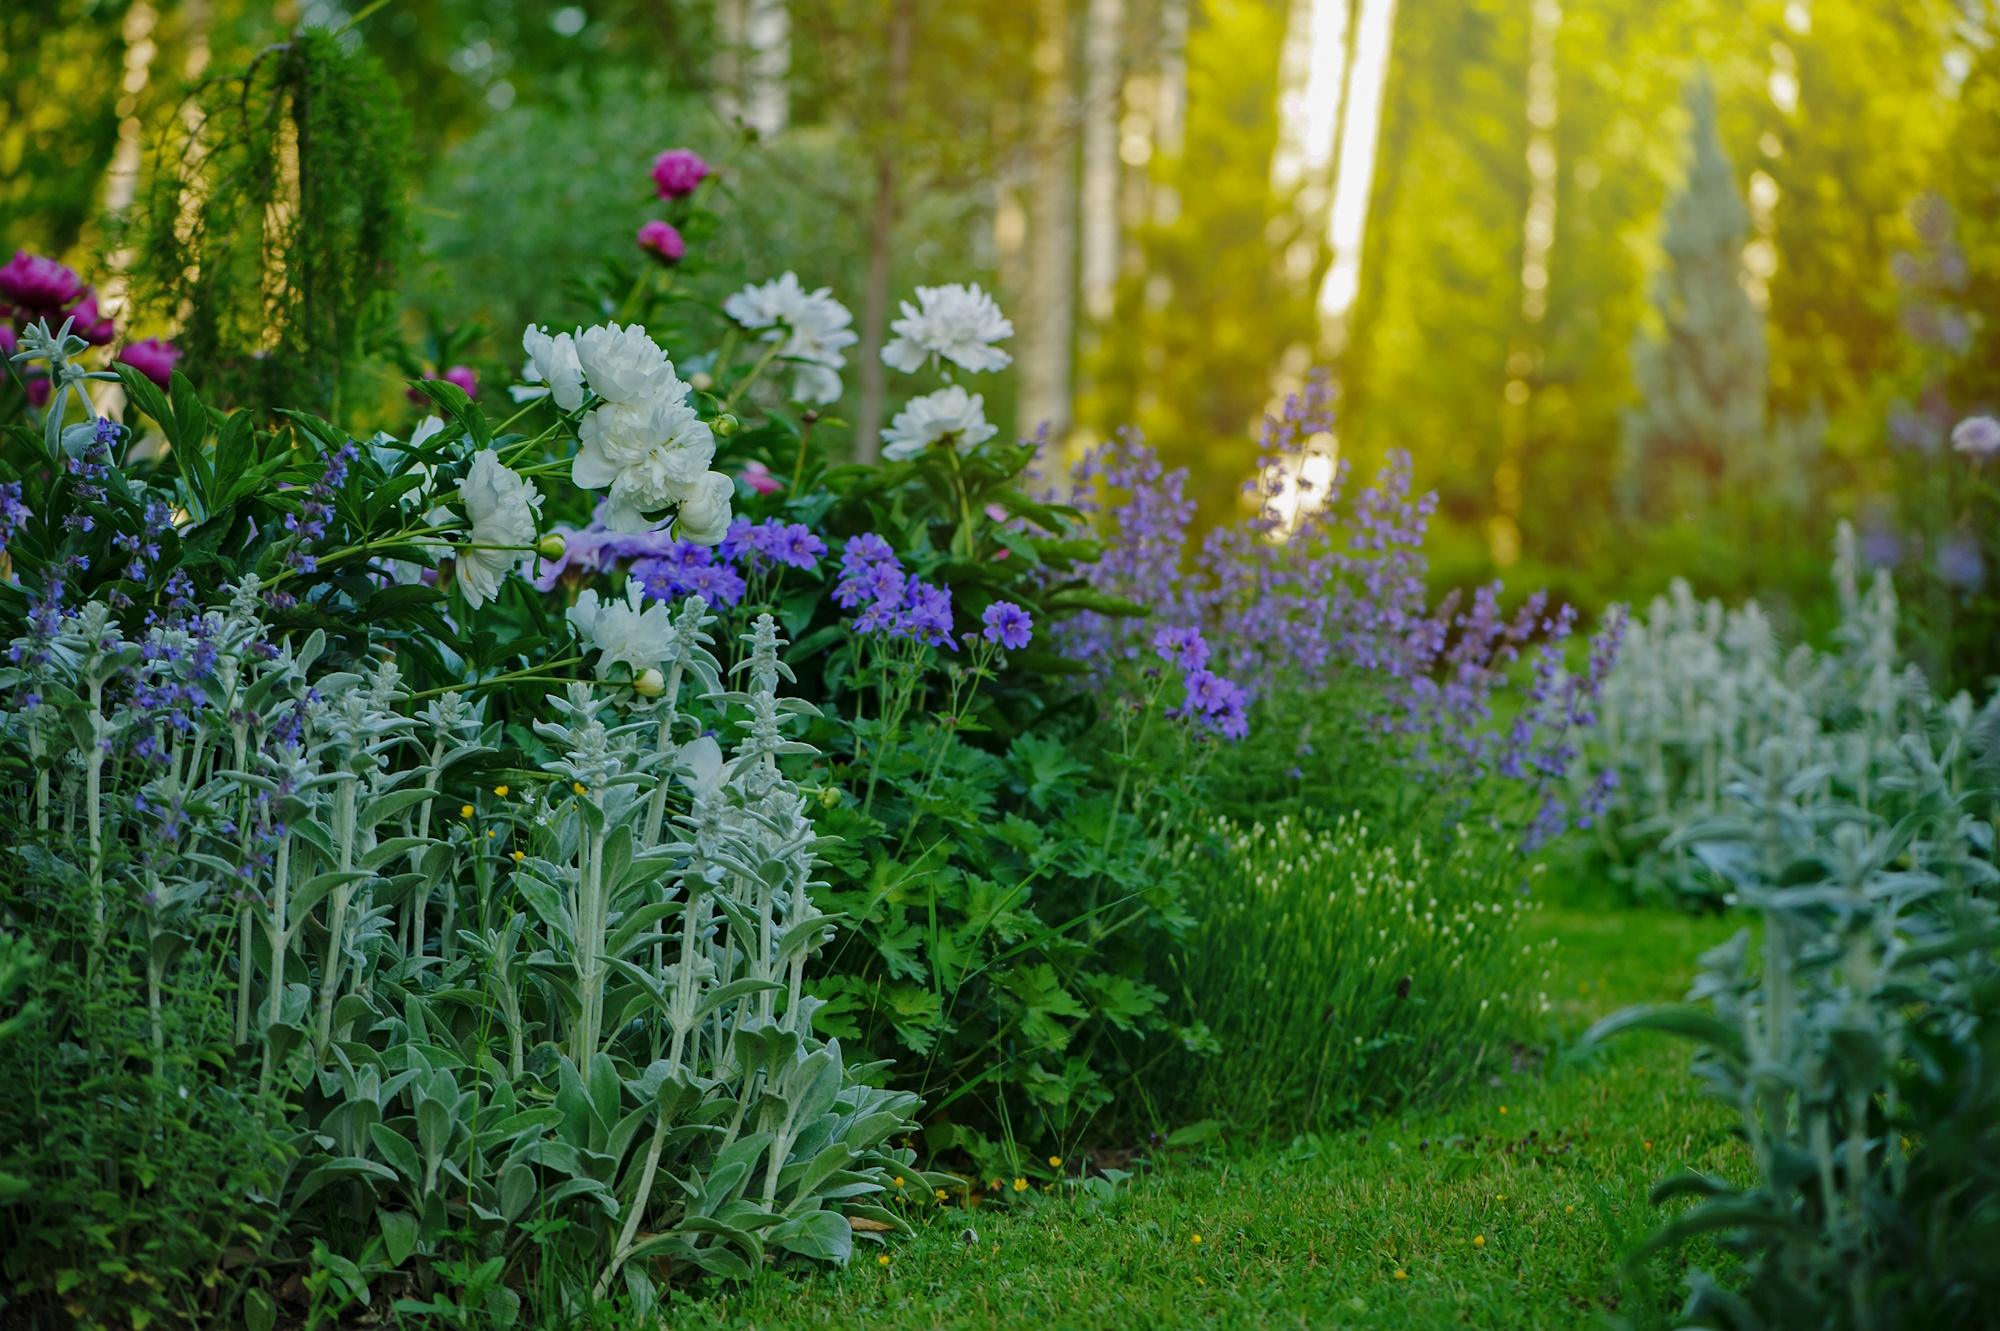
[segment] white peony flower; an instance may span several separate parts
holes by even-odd
[[[596,590],[586,590],[565,614],[587,646],[601,651],[596,671],[600,679],[608,678],[615,664],[624,664],[634,678],[660,666],[671,654],[674,646],[674,629],[670,607],[660,601],[641,611],[644,591],[639,579],[628,579],[625,602],[601,601]]]
[[[692,486],[677,510],[674,534],[680,539],[704,546],[714,546],[722,540],[732,520],[731,502],[735,493],[735,481],[727,474],[710,471]]]
[[[676,377],[671,362],[640,325],[621,327],[615,323],[585,329],[576,340],[575,353],[591,390],[611,404],[642,404],[661,396],[685,397],[686,388]]]
[[[915,288],[921,309],[901,301],[903,317],[890,324],[897,337],[882,348],[882,359],[891,367],[908,373],[920,369],[926,360],[938,357],[975,372],[1001,369],[1011,363],[1011,355],[991,345],[1014,334],[1013,326],[990,296],[975,285],[952,284],[947,286]]]
[[[823,405],[836,401],[842,393],[838,370],[846,365],[841,349],[853,344],[858,336],[851,330],[852,314],[823,287],[808,294],[790,270],[774,281],[748,286],[724,301],[724,312],[747,330],[765,330],[763,342],[785,341],[777,354],[795,365],[793,396],[798,401]]]
[[[997,428],[984,419],[982,394],[968,394],[963,387],[954,385],[910,401],[882,434],[882,457],[892,461],[903,461],[917,456],[934,443],[949,436],[954,437],[954,446],[963,454],[997,433]]]
[[[552,393],[558,406],[565,411],[572,411],[581,406],[584,397],[582,372],[572,335],[568,333],[549,334],[546,329],[530,324],[524,333],[523,346],[530,358],[523,370],[522,378],[532,384],[543,384],[543,389],[509,390],[516,401],[525,401],[545,393]]]
[[[580,447],[572,466],[572,480],[583,489],[608,489],[604,525],[617,532],[635,533],[651,528],[645,514],[683,501],[707,472],[715,450],[710,428],[685,401],[688,385],[671,379],[675,391],[635,403],[608,403],[587,414],[579,430]]]
[[[528,548],[535,540],[537,516],[542,500],[534,485],[500,463],[496,451],[487,449],[477,453],[458,491],[470,525],[470,541],[456,552],[457,580],[470,605],[476,608],[488,600],[497,599],[500,582],[511,569],[534,557]]]

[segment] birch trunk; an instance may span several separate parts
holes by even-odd
[[[1119,159],[1118,130],[1125,0],[1090,0],[1086,21],[1085,76],[1082,135],[1081,256],[1080,275],[1084,307],[1090,319],[1101,324],[1113,314],[1119,259],[1120,226],[1118,213]]]
[[[896,159],[915,25],[915,0],[897,0],[889,25],[889,58],[881,139],[875,160],[876,192],[870,223],[868,268],[859,349],[860,398],[855,439],[855,461],[873,464],[879,457],[879,436],[885,413],[885,369],[880,353],[886,339],[890,293],[890,248],[898,212]]]
[[[1027,322],[1021,344],[1018,428],[1026,434],[1047,426],[1051,444],[1059,447],[1071,424],[1071,368],[1076,273],[1075,172],[1068,0],[1038,0],[1040,34],[1034,55],[1038,76],[1034,138],[1034,188],[1029,220]],[[1045,458],[1045,475],[1061,471],[1056,458]]]

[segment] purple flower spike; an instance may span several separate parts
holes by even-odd
[[[1009,650],[1020,650],[1026,648],[1032,639],[1032,620],[1028,613],[1016,604],[1002,601],[993,603],[983,612],[982,621],[985,626],[983,636],[989,642],[998,644]]]

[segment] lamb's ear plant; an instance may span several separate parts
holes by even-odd
[[[1726,807],[1725,788],[1737,767],[1759,765],[1768,740],[1802,751],[1806,765],[1822,765],[1843,796],[1864,812],[1881,804],[1881,783],[1897,770],[1899,737],[1912,725],[1912,709],[1927,707],[1928,687],[1898,650],[1898,597],[1887,570],[1878,570],[1864,589],[1853,529],[1840,524],[1831,574],[1841,615],[1832,652],[1801,643],[1782,651],[1774,625],[1755,601],[1727,610],[1719,601],[1697,602],[1685,581],[1677,580],[1643,617],[1633,616],[1617,663],[1605,680],[1596,731],[1582,764],[1570,774],[1580,798],[1591,799],[1601,811],[1591,827],[1594,862],[1639,896],[1662,896],[1694,908],[1718,908],[1730,887],[1693,853],[1688,827]],[[1969,715],[1970,699],[1952,704]]]
[[[1974,1254],[1993,1232],[2000,1137],[1960,1115],[1989,1113],[1994,1102],[1995,992],[2000,986],[2000,915],[1994,903],[1993,791],[1966,782],[1977,736],[1968,705],[1938,707],[1919,696],[1902,710],[1908,730],[1842,769],[1810,732],[1764,738],[1754,767],[1735,765],[1714,813],[1693,819],[1663,844],[1688,851],[1760,924],[1706,955],[1686,1006],[1628,1009],[1597,1024],[1587,1042],[1635,1029],[1661,1030],[1697,1041],[1696,1072],[1737,1115],[1753,1168],[1748,1185],[1686,1172],[1660,1181],[1654,1200],[1699,1199],[1640,1248],[1639,1257],[1711,1233],[1745,1257],[1745,1278],[1725,1285],[1697,1272],[1686,1314],[1692,1324],[1749,1327],[1977,1326],[2000,1294],[2000,1270]]]

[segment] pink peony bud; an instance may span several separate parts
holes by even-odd
[[[763,495],[772,494],[784,488],[784,483],[772,474],[766,465],[760,461],[754,460],[747,462],[737,478],[757,493]]]
[[[0,269],[0,298],[20,307],[34,317],[50,316],[77,301],[87,290],[75,271],[57,261],[17,250],[14,258]]]
[[[156,337],[126,344],[117,354],[116,359],[130,366],[163,389],[168,388],[177,362],[183,353],[171,343]]]
[[[116,331],[113,321],[100,313],[96,292],[87,286],[82,300],[73,308],[64,312],[62,318],[73,320],[72,333],[92,345],[106,345],[115,339]]]
[[[649,220],[640,227],[637,233],[637,242],[640,248],[664,264],[671,265],[678,263],[684,256],[686,249],[685,241],[676,228],[663,220]]]
[[[661,199],[678,199],[692,194],[706,177],[712,173],[712,168],[693,150],[678,148],[661,153],[656,159],[651,173]]]

